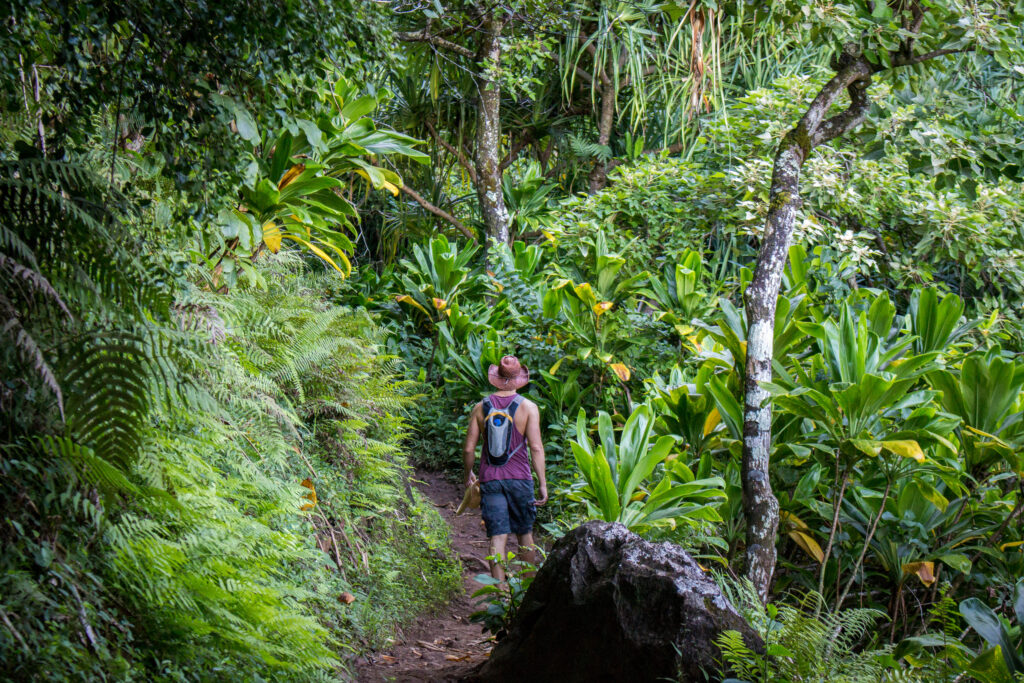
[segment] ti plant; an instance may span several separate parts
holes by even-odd
[[[611,417],[603,411],[598,414],[598,441],[595,446],[588,433],[585,412],[581,410],[577,419],[577,436],[570,444],[584,481],[571,494],[585,503],[591,516],[610,522],[618,522],[639,533],[658,528],[674,529],[679,522],[721,521],[715,500],[723,497],[724,482],[718,477],[696,480],[688,467],[671,454],[676,438],[666,435],[654,439],[655,415],[650,405],[642,404],[635,408],[623,427],[617,441]]]
[[[657,315],[657,319],[671,325],[681,339],[692,333],[693,329],[690,324],[693,319],[703,317],[711,311],[711,295],[706,291],[703,260],[699,252],[687,249],[682,253],[678,262],[664,267],[663,278],[650,278],[648,287],[640,292],[651,300],[660,311]]]

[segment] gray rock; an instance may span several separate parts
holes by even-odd
[[[763,650],[760,639],[718,589],[717,585],[684,550],[670,543],[650,543],[617,523],[587,522],[558,541],[529,588],[520,611],[507,636],[494,649],[488,661],[471,680],[486,681],[557,681],[561,683],[607,681],[705,681],[719,679],[719,652],[713,641],[724,630],[738,630],[752,649]]]

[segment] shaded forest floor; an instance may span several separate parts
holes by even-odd
[[[445,478],[444,474],[417,470],[413,483],[436,507],[450,527],[450,541],[463,566],[463,591],[446,604],[439,605],[434,612],[423,615],[400,630],[392,647],[360,657],[356,667],[356,680],[376,683],[390,681],[459,681],[489,656],[493,641],[481,629],[480,625],[469,621],[469,617],[477,608],[471,596],[480,586],[473,578],[481,573],[487,573],[488,544],[483,528],[479,509],[470,510],[457,517],[455,513],[463,493],[461,487]],[[515,550],[515,542],[512,536],[508,550]]]

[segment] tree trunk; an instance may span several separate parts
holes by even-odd
[[[772,491],[769,475],[772,412],[768,393],[761,384],[771,380],[776,304],[799,204],[799,173],[812,148],[850,131],[865,118],[869,104],[866,94],[873,68],[853,46],[847,46],[835,67],[838,72],[819,92],[796,127],[787,133],[780,144],[775,158],[766,225],[753,278],[745,293],[748,334],[746,356],[742,469],[743,507],[746,520],[746,573],[762,600],[766,601],[776,561],[776,539],[780,508]],[[829,119],[824,118],[843,91],[848,90],[851,100],[848,109]]]
[[[500,83],[497,79],[497,71],[501,54],[500,39],[505,20],[494,14],[484,17],[480,47],[477,57],[478,120],[477,118],[475,161],[477,180],[476,186],[481,214],[488,239],[500,244],[510,242],[509,215],[504,203],[502,188],[502,175],[500,149],[501,138],[500,115]]]
[[[614,116],[616,100],[616,94],[614,88],[611,84],[606,83],[601,87],[602,98],[598,126],[598,144],[602,146],[609,146],[614,121]],[[604,188],[607,183],[608,162],[598,159],[595,163],[589,176],[589,193],[594,194]]]

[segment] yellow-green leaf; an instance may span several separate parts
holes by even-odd
[[[609,301],[605,301],[595,304],[592,308],[593,312],[599,317],[613,307],[614,303]]]
[[[925,462],[925,456],[918,442],[914,440],[887,440],[881,442],[884,448],[900,456],[910,458],[919,463]]]
[[[582,283],[582,284],[574,286],[574,292],[581,301],[589,306],[593,306],[597,304],[596,298],[593,292],[591,285],[588,283]]]
[[[783,509],[780,513],[780,521],[784,526],[784,528],[802,530],[806,530],[809,528],[804,521],[794,514]]]
[[[419,303],[409,295],[396,295],[396,301],[401,303],[405,303],[410,305],[416,308],[422,312],[429,317],[430,315],[426,308],[425,308]]]
[[[630,380],[631,374],[629,368],[621,363],[613,363],[609,365],[622,382],[626,382]]]
[[[280,249],[282,241],[282,233],[279,227],[272,221],[268,221],[262,225],[263,237],[263,241],[272,253],[278,253]]]
[[[708,415],[705,420],[703,427],[703,435],[706,436],[710,434],[721,421],[721,415],[716,406]]]
[[[296,164],[291,167],[282,177],[278,185],[278,190],[282,189],[290,183],[303,172],[306,168],[304,164]]]
[[[797,529],[789,532],[788,535],[800,548],[820,564],[824,559],[824,554],[820,546],[814,538],[808,533],[802,530]]]
[[[853,446],[862,452],[870,456],[875,457],[879,455],[882,449],[882,445],[878,440],[860,439],[851,439],[850,442]]]

